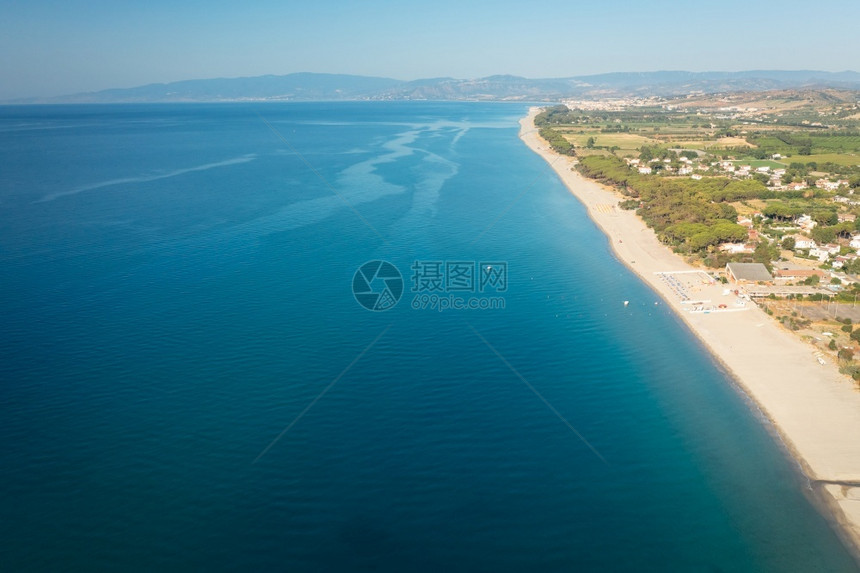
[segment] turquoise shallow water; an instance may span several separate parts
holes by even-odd
[[[614,258],[604,238],[542,160],[516,138],[523,105],[419,103],[0,107],[0,469],[0,570],[571,571],[855,571],[857,566],[803,493],[808,488],[771,429],[678,320]],[[415,261],[507,264],[507,289],[499,293],[503,310],[415,310],[411,267]],[[368,260],[389,260],[403,275],[405,292],[396,306],[381,313],[364,310],[351,293],[355,271]]]

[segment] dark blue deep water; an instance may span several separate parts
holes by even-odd
[[[525,105],[405,103],[0,107],[0,571],[26,571],[855,571],[856,566],[832,529],[807,498],[808,487],[764,420],[683,326],[612,254],[606,241],[546,164],[516,138]],[[431,262],[485,263],[507,271],[507,282],[490,284],[504,309],[418,310],[412,266],[417,260],[429,289]],[[364,262],[388,260],[402,273],[404,293],[395,307],[375,313],[360,306],[352,292],[354,273]],[[446,294],[489,296],[454,289],[468,283],[452,281]],[[377,277],[368,286],[375,293],[391,284]]]

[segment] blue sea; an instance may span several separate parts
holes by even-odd
[[[334,103],[42,106],[0,109],[0,571],[726,571],[858,571],[858,566],[813,502],[809,485],[767,421],[669,309],[613,256],[607,241],[546,164],[516,137],[525,104],[364,102]]]

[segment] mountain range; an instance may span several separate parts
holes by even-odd
[[[300,73],[251,77],[190,80],[45,98],[19,99],[3,103],[25,104],[32,103],[125,103],[170,102],[387,100],[555,101],[567,98],[593,99],[597,98],[682,95],[692,93],[714,93],[809,88],[823,88],[860,89],[860,73],[852,71],[836,72],[758,70],[738,72],[687,72],[683,71],[621,72],[553,79],[532,79],[509,75],[498,75],[475,79],[435,78],[404,81],[389,78],[319,73]]]

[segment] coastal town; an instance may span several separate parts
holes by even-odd
[[[834,205],[833,210],[827,212],[825,222],[821,223],[812,210],[798,212],[787,218],[775,218],[771,212],[758,210],[748,202],[738,205],[737,223],[747,231],[743,240],[720,242],[715,249],[730,255],[753,255],[760,244],[777,244],[780,248],[779,259],[771,262],[775,272],[767,278],[760,277],[758,282],[786,286],[802,281],[804,285],[822,285],[818,288],[790,290],[785,288],[771,291],[775,294],[832,294],[857,284],[860,280],[856,273],[860,254],[860,229],[855,208],[860,206],[860,194],[854,198],[855,189],[847,179],[820,177],[812,181],[786,183],[782,180],[788,170],[784,167],[772,169],[770,165],[754,166],[747,162],[730,160],[705,162],[683,156],[676,161],[653,159],[646,164],[635,158],[626,159],[627,165],[641,174],[650,175],[658,170],[667,175],[688,176],[694,180],[700,180],[705,176],[720,176],[736,180],[750,179],[755,175],[766,175],[768,187],[776,191],[798,191],[810,189],[835,192],[829,199]],[[816,229],[826,227],[826,222],[835,222],[840,228],[836,233],[819,234]],[[771,158],[777,162],[782,158],[777,154]]]
[[[543,110],[534,123],[556,151],[569,156],[575,170],[617,192],[619,199],[615,208],[635,211],[662,243],[711,278],[709,296],[692,296],[690,290],[707,290],[707,281],[690,281],[691,275],[675,275],[663,268],[684,312],[727,312],[759,307],[815,350],[817,360],[837,363],[842,373],[860,382],[860,329],[852,327],[860,318],[860,133],[860,96],[854,92],[822,91],[714,95],[692,94],[676,98],[652,97],[605,101],[573,101]]]

